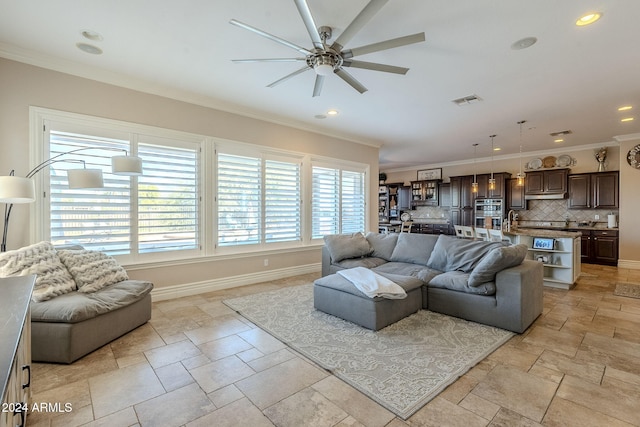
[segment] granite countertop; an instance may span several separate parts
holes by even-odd
[[[412,218],[412,221],[417,224],[448,224],[449,220],[445,218],[433,218],[420,217],[416,218]]]
[[[563,238],[574,238],[581,237],[581,233],[576,231],[568,231],[560,229],[538,228],[530,228],[520,227],[507,232],[503,232],[503,234],[508,235],[522,235],[538,237]]]
[[[562,231],[573,230],[589,230],[604,231],[609,230],[614,231],[618,231],[618,227],[612,228],[608,228],[605,224],[601,225],[589,226],[580,226],[576,225],[572,226],[548,225],[527,225],[521,224],[519,228],[531,229],[540,230],[558,230]]]

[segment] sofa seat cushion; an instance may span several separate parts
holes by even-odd
[[[477,286],[469,286],[468,281],[470,274],[458,271],[449,271],[436,276],[428,282],[428,287],[448,289],[454,291],[484,295],[494,295],[496,292],[495,282],[487,282]]]
[[[441,271],[431,269],[422,265],[402,262],[389,262],[374,268],[373,271],[382,274],[391,274],[415,277],[425,283],[427,283],[434,277],[442,273]]]
[[[363,267],[367,268],[372,269],[383,264],[387,263],[387,261],[381,258],[375,257],[364,257],[360,258],[345,259],[339,262],[334,262],[333,265],[344,269],[348,269],[358,267]]]
[[[99,291],[89,293],[71,292],[46,301],[31,303],[31,318],[33,322],[77,323],[132,304],[144,298],[153,289],[153,284],[149,282],[136,280],[127,280],[107,286]]]

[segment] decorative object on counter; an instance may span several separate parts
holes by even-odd
[[[492,196],[495,189],[496,182],[494,178],[493,168],[494,158],[494,138],[498,135],[494,134],[490,135],[491,141],[491,176],[488,182],[488,188],[490,192]]]
[[[639,144],[635,146],[630,150],[629,151],[627,155],[627,161],[631,167],[638,169],[640,169],[640,144]]]
[[[608,214],[607,217],[608,228],[616,228],[617,226],[617,217],[615,214],[611,213],[612,214]]]
[[[595,152],[595,157],[598,162],[598,172],[602,172],[605,171],[605,163],[607,155],[607,151],[606,147],[602,147],[604,148],[601,148]]]
[[[522,125],[527,122],[525,121],[527,120],[522,120],[516,123],[519,125],[519,171],[516,175],[517,182],[517,186],[522,187],[524,184],[525,176],[527,176],[523,173],[522,164]]]
[[[379,182],[380,184],[384,184],[387,178],[387,177],[386,173],[382,172],[380,173],[379,174]]]
[[[477,149],[478,143],[474,143],[473,145],[474,149],[474,176],[473,181],[471,184],[471,189],[474,194],[478,192],[478,185],[477,178],[476,167]]]
[[[417,179],[418,181],[423,180],[433,180],[442,179],[442,168],[435,168],[433,169],[418,170],[417,173]]]

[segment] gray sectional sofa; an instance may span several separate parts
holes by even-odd
[[[523,245],[512,245],[506,242],[489,242],[461,239],[453,236],[403,233],[397,234],[349,234],[326,236],[322,254],[322,278],[314,282],[314,308],[376,330],[380,329],[422,308],[519,333],[523,333],[543,311],[543,265],[539,262],[525,259],[527,248]],[[406,290],[407,298],[399,300],[367,297],[336,271],[355,267],[365,267],[390,279]]]

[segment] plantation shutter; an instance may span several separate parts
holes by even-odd
[[[265,215],[265,243],[301,240],[300,194],[300,164],[273,160],[265,160],[265,193],[264,197]]]
[[[342,185],[341,192],[341,233],[347,233],[364,232],[365,226],[365,205],[364,182],[364,174],[361,172],[347,171],[343,171],[341,181]]]
[[[256,244],[260,242],[261,230],[261,159],[257,158],[218,153],[217,160],[217,191],[218,213],[218,246]]]
[[[129,150],[129,141],[58,131],[49,129],[49,158],[80,149],[84,150],[63,156],[49,167],[49,179],[50,239],[53,245],[79,244],[88,249],[98,250],[111,254],[129,254],[131,247],[131,228],[130,177],[111,175],[111,157],[118,154],[113,149]],[[95,189],[69,189],[66,170],[85,167],[103,170],[105,188]]]
[[[317,239],[329,234],[335,234],[339,233],[340,214],[339,201],[340,196],[339,189],[340,180],[339,177],[339,170],[321,167],[317,166],[313,166],[312,171],[312,238]]]
[[[198,147],[186,148],[147,143],[139,143],[138,154],[142,159],[144,167],[144,174],[138,178],[138,237],[139,253],[148,253],[175,250],[199,249],[199,219],[198,171]]]

